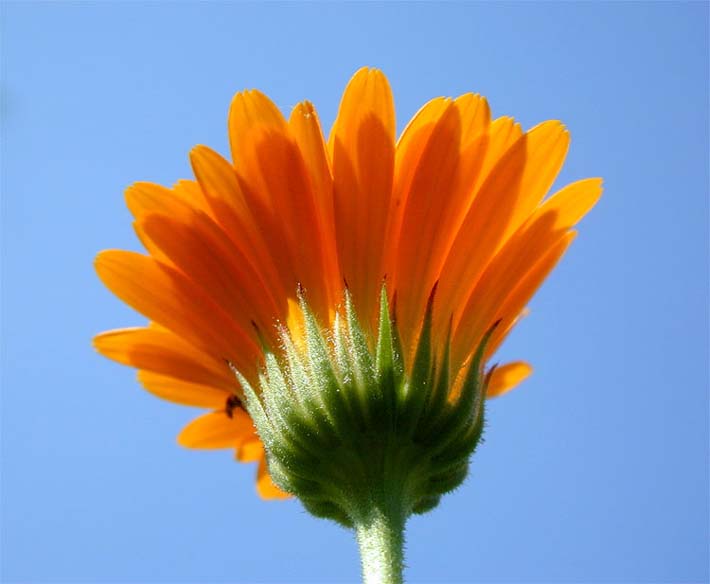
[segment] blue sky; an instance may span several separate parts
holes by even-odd
[[[487,95],[495,115],[514,115],[526,128],[551,117],[563,120],[572,131],[572,147],[559,184],[589,176],[605,177],[605,197],[583,222],[576,243],[531,305],[532,312],[502,350],[501,358],[524,358],[535,364],[535,375],[515,392],[490,404],[486,440],[475,456],[468,481],[430,514],[410,521],[407,576],[413,582],[699,582],[708,580],[708,3],[363,3],[2,3],[2,573],[3,582],[349,582],[359,579],[357,550],[350,532],[306,514],[297,502],[265,503],[254,495],[252,467],[233,463],[227,451],[206,453],[180,450],[173,437],[195,412],[154,399],[138,388],[134,372],[94,355],[89,339],[100,330],[144,322],[102,287],[91,268],[94,254],[104,248],[138,249],[121,192],[136,179],[168,184],[191,174],[186,153],[200,142],[227,154],[226,113],[233,92],[252,86],[267,92],[285,111],[304,98],[312,100],[329,128],[348,77],[363,64],[383,68],[393,86],[400,127],[430,97],[474,91]]]

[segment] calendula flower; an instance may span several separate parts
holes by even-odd
[[[254,89],[236,94],[229,113],[230,161],[203,145],[189,153],[196,180],[182,180],[171,188],[140,182],[127,189],[126,199],[147,254],[110,250],[98,254],[96,271],[109,289],[151,321],[147,326],[106,332],[95,338],[95,347],[109,358],[138,368],[142,386],[163,399],[211,410],[188,425],[177,438],[182,445],[195,448],[233,448],[239,461],[259,461],[257,488],[264,498],[297,495],[309,511],[357,529],[367,581],[397,581],[401,574],[402,533],[407,516],[435,507],[441,495],[462,483],[483,427],[484,398],[503,394],[529,375],[531,368],[521,361],[488,368],[487,363],[526,310],[526,304],[568,248],[576,233],[572,229],[602,194],[600,179],[580,180],[545,198],[565,159],[570,137],[561,123],[549,120],[524,133],[511,117],[492,119],[486,99],[474,94],[432,100],[422,107],[395,141],[395,111],[388,82],[380,70],[358,70],[346,88],[334,126],[326,143],[315,109],[309,102],[298,103],[287,120],[267,97]]]

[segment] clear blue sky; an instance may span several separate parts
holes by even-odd
[[[536,374],[518,390],[490,405],[486,441],[477,454],[467,483],[427,516],[410,521],[407,577],[413,582],[699,582],[708,580],[708,3],[418,4],[54,3],[2,3],[2,579],[6,582],[347,582],[360,578],[356,547],[349,532],[306,514],[297,502],[267,503],[255,497],[252,467],[233,463],[227,451],[204,453],[179,449],[173,437],[195,412],[154,399],[138,388],[134,372],[94,355],[89,341],[96,331],[144,322],[102,287],[91,268],[94,254],[103,247],[138,249],[121,191],[134,180],[168,183],[191,175],[186,152],[200,142],[227,154],[226,115],[232,93],[251,86],[264,90],[285,110],[304,98],[314,101],[329,128],[346,81],[362,64],[383,68],[394,89],[400,128],[427,98],[474,90],[488,96],[495,115],[514,114],[526,128],[548,118],[561,118],[572,130],[572,148],[559,183],[589,176],[605,177],[605,196],[583,223],[571,251],[531,305],[533,312],[502,350],[502,357],[529,359]]]

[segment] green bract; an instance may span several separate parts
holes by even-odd
[[[484,398],[488,376],[483,374],[482,357],[492,330],[486,335],[472,358],[458,397],[451,397],[452,377],[449,370],[449,342],[437,352],[430,343],[434,292],[430,298],[412,365],[406,369],[395,323],[390,315],[386,291],[382,289],[377,340],[370,346],[356,315],[349,293],[345,293],[344,310],[336,315],[332,331],[321,327],[304,299],[300,297],[305,333],[297,335],[282,326],[280,333],[282,346],[278,353],[267,352],[259,388],[254,388],[237,373],[245,391],[247,408],[266,448],[271,476],[280,488],[298,497],[310,513],[356,528],[371,521],[373,514],[383,514],[401,525],[410,514],[427,512],[438,504],[441,495],[459,486],[467,474],[469,457],[481,438],[484,422]]]

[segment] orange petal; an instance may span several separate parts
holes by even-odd
[[[168,212],[173,210],[173,205],[177,205],[182,208],[185,204],[184,200],[175,197],[171,190],[167,188],[153,183],[145,182],[137,182],[128,187],[125,192],[125,200],[127,206],[134,217],[138,217],[146,213],[159,211]]]
[[[419,317],[442,263],[442,246],[448,242],[447,223],[453,210],[462,204],[455,196],[464,190],[456,188],[460,171],[460,162],[461,116],[452,101],[438,119],[417,162],[406,200],[398,244],[397,261],[393,280],[398,300],[398,320],[403,341],[406,348],[412,335],[419,327]]]
[[[522,130],[519,124],[515,122],[513,118],[505,116],[496,119],[490,124],[488,133],[489,137],[488,146],[481,165],[481,171],[475,186],[480,186],[490,173],[493,168],[507,151],[511,147],[518,141],[523,134]]]
[[[550,230],[544,221],[540,221],[513,242],[505,246],[491,263],[474,290],[464,308],[460,321],[456,327],[452,349],[452,362],[457,363],[462,362],[477,345],[485,332],[499,318],[515,318],[564,252],[573,238],[573,234]],[[521,302],[515,302],[515,308],[505,307],[511,294],[523,289],[527,292]]]
[[[477,94],[467,93],[456,98],[455,103],[460,115],[461,121],[461,149],[465,148],[469,143],[478,138],[485,132],[487,132],[490,122],[490,109],[486,99]]]
[[[493,334],[490,340],[491,354],[500,345],[512,328],[524,307],[530,300],[560,260],[577,234],[572,231],[562,236],[535,264],[526,274],[522,275],[516,286],[500,304],[497,313],[502,320],[501,324]]]
[[[320,315],[328,314],[327,288],[324,284],[325,259],[322,228],[318,220],[317,203],[300,149],[290,134],[289,127],[274,105],[263,95],[253,91],[236,95],[230,115],[230,122],[234,128],[233,155],[236,169],[253,216],[277,267],[287,292],[293,295],[300,283],[306,290],[312,307]]]
[[[123,364],[165,375],[188,382],[220,388],[226,391],[232,391],[235,386],[234,376],[225,363],[220,361],[213,356],[194,347],[170,331],[153,327],[142,327],[108,331],[94,337],[94,345],[98,352],[107,357]]]
[[[316,110],[310,102],[305,101],[294,107],[289,122],[290,131],[300,150],[304,161],[314,199],[317,220],[322,240],[321,243],[324,256],[324,280],[328,290],[329,305],[334,306],[342,297],[342,281],[337,254],[333,200],[333,181],[322,131]]]
[[[247,90],[236,94],[233,98],[229,113],[228,123],[230,146],[235,167],[240,174],[246,174],[248,161],[242,158],[244,151],[244,143],[252,138],[249,134],[256,133],[265,133],[270,131],[283,132],[286,126],[286,121],[276,105],[264,94],[257,90]]]
[[[574,182],[566,186],[553,195],[542,204],[530,219],[534,219],[544,214],[553,213],[555,218],[552,228],[566,229],[575,225],[585,216],[598,201],[602,193],[602,178],[589,178]]]
[[[384,251],[393,181],[395,120],[393,100],[387,79],[379,70],[363,68],[356,73],[345,90],[329,143],[331,153],[334,184],[334,209],[340,267],[351,291],[356,308],[363,322],[373,321],[384,274]]]
[[[241,328],[254,334],[253,326],[255,322],[268,338],[275,340],[274,320],[285,315],[285,303],[277,304],[267,283],[263,281],[260,271],[249,261],[216,224],[203,214],[196,214],[186,223],[166,216],[153,214],[143,218],[138,226],[170,259],[185,275],[231,317]]]
[[[503,342],[519,322],[525,318],[530,314],[530,310],[525,306],[516,317],[506,319],[499,324],[487,346],[484,355],[484,362],[487,362],[497,351]]]
[[[264,448],[262,443],[258,438],[251,441],[247,441],[240,445],[237,450],[236,455],[237,460],[241,462],[259,462],[264,456]]]
[[[491,376],[487,390],[487,398],[497,397],[506,393],[516,387],[532,373],[532,368],[529,364],[520,361],[518,362],[513,362],[500,366],[496,367]]]
[[[233,410],[231,419],[224,411],[211,412],[196,418],[185,427],[178,436],[177,440],[180,445],[188,448],[203,449],[217,449],[237,447],[245,441],[252,438],[254,434],[253,422],[246,412],[240,408]]]
[[[235,324],[233,320],[196,286],[181,273],[150,258],[133,252],[111,250],[102,252],[96,257],[95,266],[99,277],[110,290],[133,308],[166,327],[196,346],[218,358],[231,360],[245,375],[253,375],[260,359],[261,352],[249,335]]]
[[[237,459],[241,462],[259,462],[257,474],[257,493],[264,499],[284,499],[292,497],[280,489],[274,484],[268,472],[263,444],[258,438],[252,440],[247,440],[237,448]]]
[[[190,153],[191,164],[213,215],[218,223],[247,260],[254,266],[258,266],[263,279],[267,282],[274,294],[282,295],[286,294],[277,267],[249,207],[233,166],[218,154],[205,146],[197,146]]]
[[[275,485],[269,475],[265,457],[263,457],[259,464],[257,475],[257,493],[264,499],[284,499],[291,498],[289,494],[284,492]]]
[[[563,237],[559,236],[577,223],[597,203],[602,191],[602,180],[597,178],[579,180],[563,188],[538,207],[528,220],[505,245],[521,251],[509,253],[508,257],[512,258],[514,253],[524,253],[518,240],[529,236],[528,230],[536,230],[541,234],[537,241],[522,244],[523,248],[541,246],[548,249],[527,274],[520,274],[520,279],[515,288],[500,305],[499,316],[504,321],[494,333],[490,341],[487,355],[493,354],[508,334],[517,320],[521,311],[561,258],[563,254],[574,238],[574,233],[569,233]],[[472,297],[485,293],[479,291],[473,293]],[[500,266],[494,270],[503,270]],[[483,309],[479,303],[478,310]]]
[[[562,165],[569,141],[567,132],[559,122],[547,122],[536,127],[518,140],[495,166],[476,195],[449,253],[442,272],[438,293],[439,308],[447,319],[468,295],[488,263],[505,241],[532,212],[549,188]]]
[[[167,188],[156,184],[145,182],[137,182],[127,188],[125,192],[125,201],[132,215],[137,219],[149,213],[160,212],[174,216],[184,215],[190,208],[184,197],[176,196],[174,192]],[[142,233],[137,231],[137,236],[148,252],[157,259],[166,264],[171,265],[172,263],[159,248],[155,246],[153,242]]]
[[[426,138],[426,145],[417,153],[416,170],[398,168],[410,183],[408,193],[403,198],[406,202],[398,246],[398,259],[394,278],[398,301],[398,315],[403,342],[408,346],[420,324],[429,294],[440,275],[443,264],[475,194],[474,188],[489,141],[487,133],[490,120],[490,113],[486,100],[477,95],[467,94],[450,103],[443,100],[432,102],[432,109],[437,108],[441,113],[434,123],[420,129],[420,138]],[[415,139],[401,144],[416,145]],[[445,317],[437,326],[449,321]],[[420,124],[412,124],[413,129]]]
[[[197,145],[190,153],[190,160],[194,173],[210,207],[218,218],[222,218],[220,211],[223,205],[231,210],[234,217],[239,218],[239,223],[233,225],[229,220],[225,221],[225,227],[237,227],[237,233],[241,233],[248,227],[252,220],[250,212],[232,165],[217,153],[205,145]]]
[[[176,197],[182,200],[191,207],[199,210],[211,216],[211,210],[204,192],[197,181],[184,179],[180,179],[173,185],[172,190]]]
[[[183,405],[213,409],[217,409],[225,406],[227,400],[233,393],[224,389],[211,386],[183,381],[175,378],[146,371],[140,371],[138,375],[139,380],[145,389],[154,395],[162,399]],[[233,385],[236,390],[238,384],[234,380]]]
[[[436,98],[425,104],[409,122],[397,143],[395,161],[395,175],[388,222],[388,233],[385,246],[385,272],[392,277],[396,270],[399,241],[401,237],[401,228],[404,211],[407,206],[407,199],[422,155],[441,116],[451,108],[451,100],[443,98]]]

